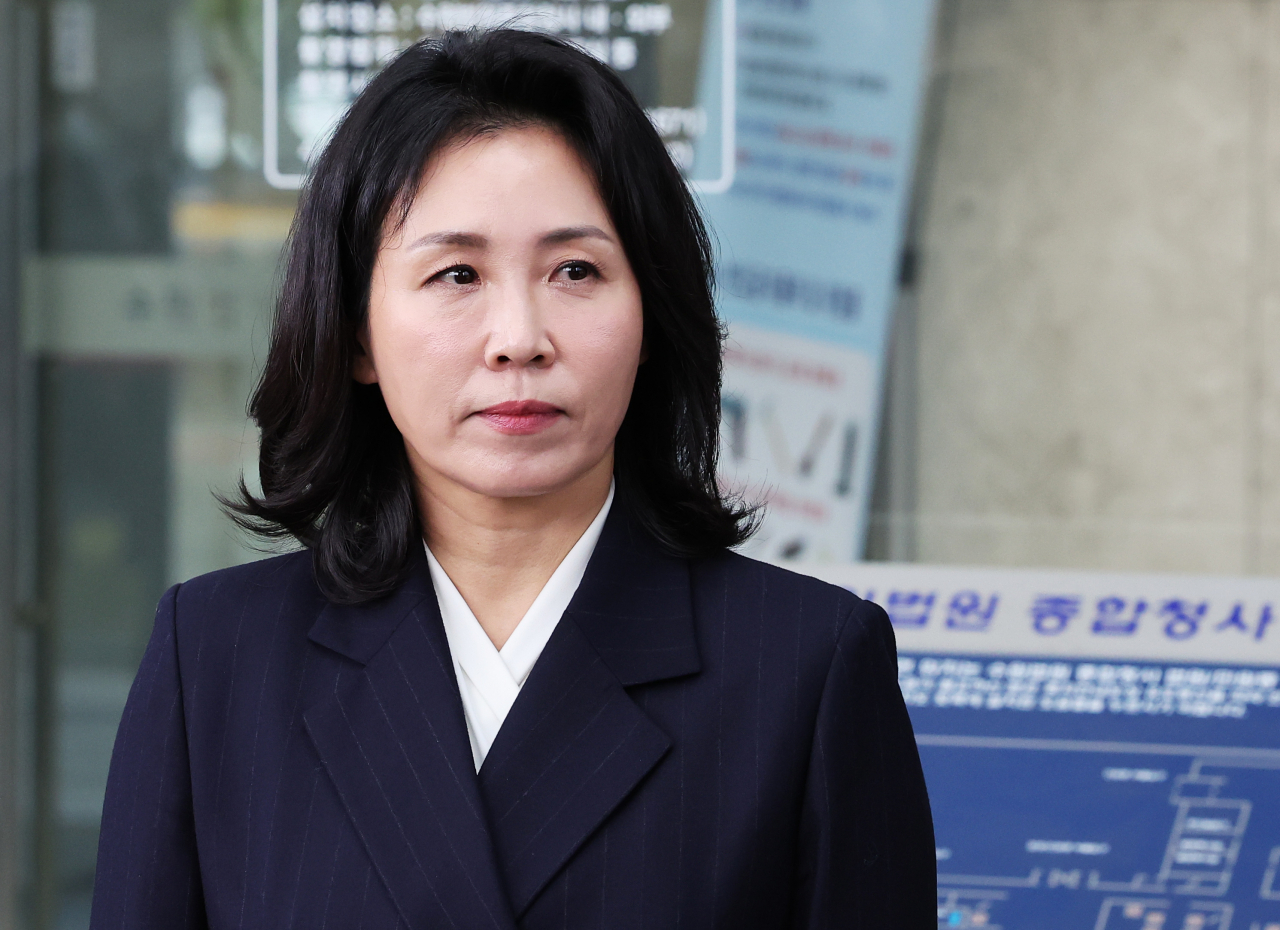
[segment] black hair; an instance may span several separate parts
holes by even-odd
[[[358,384],[352,376],[375,258],[389,221],[403,220],[431,155],[455,141],[508,127],[543,124],[564,136],[592,172],[640,288],[646,350],[614,448],[618,500],[667,552],[682,557],[707,556],[744,541],[754,529],[754,512],[724,495],[717,483],[723,331],[714,309],[711,243],[693,198],[642,107],[613,71],[570,43],[549,35],[512,29],[454,32],[410,46],[370,81],[340,122],[307,180],[286,248],[285,267],[266,364],[248,409],[261,431],[259,466],[262,494],[255,497],[242,480],[236,498],[223,501],[239,524],[267,538],[293,537],[312,551],[317,581],[330,601],[359,603],[386,595],[402,582],[421,535],[411,470],[401,437],[376,386]]]

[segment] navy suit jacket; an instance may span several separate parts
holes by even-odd
[[[580,587],[504,723],[479,773],[475,772],[455,675],[424,555],[397,592],[362,606],[334,606],[316,588],[310,554],[300,552],[203,576],[168,591],[121,723],[105,795],[92,930],[372,930],[446,928],[465,930],[763,930],[835,928],[930,930],[936,926],[935,852],[929,807],[913,735],[897,684],[894,636],[883,610],[833,586],[733,554],[692,561],[666,557],[615,504]]]

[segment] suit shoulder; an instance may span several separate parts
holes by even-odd
[[[736,586],[744,585],[751,589],[772,589],[821,604],[837,603],[848,609],[861,600],[846,589],[800,572],[734,552],[729,551],[702,563],[705,578]]]
[[[227,568],[195,577],[177,587],[174,608],[179,624],[194,622],[203,625],[216,619],[247,613],[259,613],[268,608],[279,614],[279,607],[287,604],[319,608],[325,602],[314,580],[311,553],[306,550],[300,550]]]
[[[312,559],[309,550],[297,550],[280,555],[253,561],[202,574],[182,583],[179,587],[179,597],[184,600],[188,598],[213,598],[234,597],[240,592],[251,592],[265,588],[272,589],[285,585],[292,586],[302,581],[312,580]]]
[[[313,579],[311,552],[303,550],[223,569],[193,578],[172,590],[161,603],[156,626],[171,625],[184,687],[189,689],[188,717],[201,708],[221,707],[228,689],[243,681],[264,681],[269,663],[276,671],[271,674],[292,674],[305,654],[308,632],[327,603]]]
[[[819,695],[839,657],[878,660],[892,651],[893,633],[883,609],[840,587],[803,574],[734,553],[727,553],[691,564],[693,607],[704,662],[716,664],[727,681],[752,681],[762,673],[786,680],[812,695]]]
[[[829,630],[834,639],[851,618],[860,625],[875,624],[881,611],[879,607],[858,597],[848,590],[802,573],[733,552],[726,553],[694,564],[695,588],[702,589],[701,595],[721,596],[725,604],[733,604],[739,611],[766,607],[774,624],[792,624]]]

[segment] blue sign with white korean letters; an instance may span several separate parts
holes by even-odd
[[[1280,930],[1280,582],[1274,580],[965,569],[896,565],[854,565],[813,570],[886,608],[899,641],[899,679],[917,734],[935,816],[939,878],[939,928],[1000,928],[1010,930]]]

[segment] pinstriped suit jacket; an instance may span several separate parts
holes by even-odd
[[[475,772],[448,647],[424,556],[396,594],[358,607],[328,604],[315,585],[308,553],[297,553],[200,577],[167,592],[119,730],[104,804],[92,930],[322,930],[459,928],[463,930],[724,930],[848,928],[920,930],[936,927],[934,843],[927,797],[908,717],[897,687],[893,633],[882,610],[837,588],[733,554],[693,562],[665,557],[616,504],[578,592],[524,686],[479,774]]]

